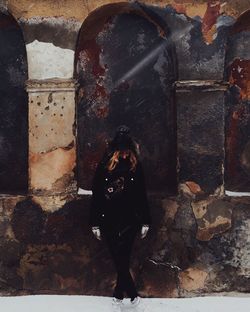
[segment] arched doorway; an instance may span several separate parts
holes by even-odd
[[[172,85],[176,79],[173,46],[164,29],[142,11],[136,10],[129,3],[119,3],[104,6],[91,13],[82,25],[78,40],[75,59],[75,77],[80,85],[77,92],[77,124],[78,146],[78,183],[81,188],[90,189],[93,173],[105,147],[105,142],[112,137],[117,126],[124,123],[129,126],[141,149],[142,159],[146,174],[149,191],[175,192],[176,187],[176,121]]]
[[[22,193],[27,191],[28,179],[28,98],[25,89],[25,82],[27,79],[27,62],[25,45],[21,29],[13,17],[7,13],[0,12],[0,82],[0,138],[0,193]]]
[[[249,44],[250,40],[250,11],[247,11],[241,15],[233,26],[229,37],[225,68],[225,80],[229,81],[230,87],[226,97],[226,115],[225,119],[226,127],[226,145],[225,150],[226,154],[225,179],[225,185],[227,190],[234,191],[245,191],[250,192],[250,48]]]

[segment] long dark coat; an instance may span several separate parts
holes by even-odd
[[[101,161],[98,166],[94,177],[92,190],[93,192],[90,215],[90,226],[98,226],[108,231],[117,231],[121,232],[130,226],[138,226],[138,228],[144,224],[151,224],[151,219],[147,197],[146,193],[144,175],[141,163],[138,161],[135,170],[131,171],[129,168],[129,161],[127,160],[121,159],[115,169],[110,172],[106,167],[107,162]]]

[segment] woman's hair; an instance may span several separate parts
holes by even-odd
[[[134,170],[136,166],[138,161],[135,153],[131,150],[122,151],[120,150],[115,150],[111,155],[107,163],[107,169],[110,171],[114,170],[119,162],[119,159],[122,153],[127,152],[131,167],[130,168],[131,172],[132,171]]]

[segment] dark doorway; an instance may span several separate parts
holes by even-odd
[[[25,45],[21,29],[13,17],[6,13],[1,12],[0,15],[0,102],[0,193],[22,193],[27,191],[28,183],[28,97],[25,88],[25,82],[27,79],[27,62]]]
[[[112,137],[117,126],[121,124],[129,125],[132,134],[140,145],[142,160],[149,190],[154,191],[175,192],[176,188],[176,121],[172,87],[175,80],[175,66],[173,58],[173,48],[170,41],[157,25],[138,12],[127,10],[128,4],[122,6],[116,5],[105,6],[90,15],[83,24],[79,35],[75,63],[75,72],[79,85],[77,96],[78,161],[78,178],[79,188],[90,189],[94,171],[105,147],[105,143]]]

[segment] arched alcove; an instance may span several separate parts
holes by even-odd
[[[225,80],[229,81],[230,86],[226,96],[226,115],[225,119],[226,131],[226,142],[225,151],[226,155],[225,168],[225,185],[227,190],[238,191],[250,191],[250,82],[250,9],[240,16],[233,26],[229,37],[227,51],[225,67]]]
[[[25,89],[25,82],[27,79],[27,62],[25,45],[21,29],[13,17],[9,13],[0,12],[0,103],[0,193],[21,193],[27,191],[28,179],[28,98]]]
[[[118,3],[103,6],[90,14],[84,22],[80,30],[75,57],[75,77],[78,81],[79,87],[77,93],[78,176],[78,183],[80,187],[86,189],[90,188],[95,168],[105,148],[105,143],[112,137],[117,126],[124,123],[129,126],[132,134],[140,145],[142,160],[146,174],[149,191],[157,191],[172,192],[176,190],[176,120],[173,96],[173,84],[176,79],[175,70],[175,58],[173,46],[167,34],[167,28],[158,23],[156,13],[149,17],[148,12],[127,3]]]

